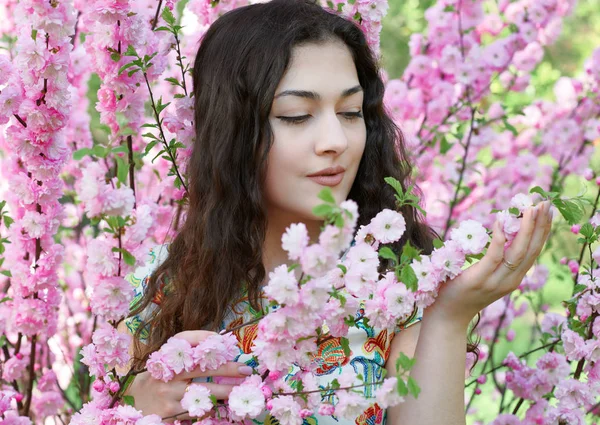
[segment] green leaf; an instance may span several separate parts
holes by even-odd
[[[119,75],[125,70],[130,67],[135,65],[135,63],[134,62],[130,62],[124,65],[119,69],[118,74]]]
[[[573,293],[576,294],[586,289],[587,287],[586,285],[582,284],[578,284],[574,286]]]
[[[414,260],[412,259],[420,260],[420,250],[412,245],[409,240],[404,244],[401,257],[401,262],[406,262]]]
[[[442,137],[441,139],[440,146],[440,153],[442,154],[446,154],[453,146],[453,144],[448,142],[446,137]]]
[[[175,78],[169,77],[170,78],[165,78],[165,81],[167,81],[176,86],[179,86],[180,88],[181,84],[180,81]]]
[[[123,153],[128,154],[129,150],[127,146],[125,145],[119,145],[113,148],[112,149],[112,153]]]
[[[32,29],[31,36],[31,37],[35,42],[37,37],[38,31],[37,29],[36,29]]]
[[[110,58],[115,62],[119,62],[119,61],[121,58],[121,54],[120,54],[117,52],[113,52],[112,54],[111,52]]]
[[[398,259],[397,256],[392,249],[386,246],[384,246],[380,248],[378,253],[379,257],[386,259],[391,260],[395,263],[398,263]]]
[[[433,240],[433,244],[434,248],[439,249],[443,247],[444,245],[443,241],[441,239],[437,238]]]
[[[154,31],[165,31],[174,32],[171,29],[171,28],[165,26],[162,26],[155,28]]]
[[[160,113],[172,102],[165,103],[167,104],[162,104],[162,97],[160,97],[158,103],[156,107],[157,111],[157,112],[160,116]]]
[[[121,397],[124,404],[128,405],[133,407],[135,404],[134,397],[130,395],[125,395]]]
[[[120,252],[122,255],[122,257],[126,264],[131,266],[135,265],[135,257],[128,251],[126,249],[122,248],[113,247],[112,250],[114,252]]]
[[[119,136],[123,136],[125,137],[131,135],[136,135],[137,133],[137,131],[132,128],[128,126],[126,127],[124,127],[120,130],[118,134]]]
[[[513,215],[518,216],[520,215],[520,211],[519,209],[515,207],[511,207],[510,209],[509,207],[509,213]]]
[[[319,192],[318,196],[319,198],[327,203],[336,205],[336,202],[334,196],[333,196],[331,188],[327,187],[326,187]]]
[[[578,224],[582,219],[584,215],[584,211],[579,204],[571,201],[556,198],[552,200],[553,205],[558,209],[561,214],[570,225]]]
[[[88,148],[83,148],[78,150],[73,153],[73,159],[77,161],[81,160],[84,157],[88,155],[92,155],[93,153],[92,149]]]
[[[7,228],[10,228],[11,224],[15,223],[14,222],[14,221],[10,216],[6,215],[4,215],[3,218],[4,223]]]
[[[126,184],[127,180],[128,172],[128,166],[124,159],[118,156],[114,156],[117,163],[117,178],[120,183],[125,184]]]
[[[396,179],[392,177],[386,177],[385,176],[384,181],[391,186],[396,191],[397,195],[401,197],[403,200],[404,196],[404,193],[400,182]]]
[[[133,56],[138,57],[138,55],[133,45],[129,44],[127,49],[125,53],[122,55],[127,56]]]
[[[161,15],[165,22],[171,26],[173,26],[176,22],[175,18],[171,10],[167,7],[165,7]]]
[[[413,377],[409,377],[408,380],[408,389],[411,394],[412,394],[414,398],[418,398],[418,396],[421,390],[420,389]]]
[[[334,208],[330,205],[326,204],[321,204],[316,206],[315,206],[312,211],[316,216],[323,217],[328,215],[332,213]]]
[[[506,116],[505,115],[502,119],[503,122],[507,130],[508,129],[515,137],[518,135],[518,131],[517,130],[514,126],[509,123]]]
[[[98,157],[102,158],[106,157],[107,151],[105,147],[100,145],[95,145],[92,149],[92,151],[93,155]]]
[[[146,156],[152,148],[158,144],[159,142],[158,140],[154,140],[150,142],[146,145],[143,155],[144,156]]]
[[[418,280],[415,273],[413,269],[410,265],[406,265],[406,266],[402,268],[400,275],[400,281],[404,283],[407,287],[409,289],[414,293],[418,288]]]
[[[408,389],[404,381],[404,380],[399,378],[398,380],[397,378],[397,391],[400,396],[406,396],[408,393]]]
[[[579,233],[588,238],[592,237],[594,234],[594,227],[589,223],[585,223],[581,228]]]
[[[351,352],[348,338],[342,337],[340,339],[340,343],[343,349],[345,357],[349,357]]]
[[[338,264],[337,267],[341,269],[344,275],[347,273],[347,267],[342,264]]]
[[[0,275],[1,274],[10,278],[11,276],[12,278],[12,275],[10,271],[11,270],[3,270],[5,271],[0,271]]]
[[[0,304],[10,301],[12,301],[12,298],[10,297],[5,297],[0,300]]]

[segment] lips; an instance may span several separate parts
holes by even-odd
[[[332,187],[338,185],[342,181],[344,176],[344,172],[343,172],[332,175],[325,175],[309,176],[309,178],[318,184],[323,186],[327,186]]]

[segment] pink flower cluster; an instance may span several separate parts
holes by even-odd
[[[157,351],[151,354],[147,362],[146,366],[152,377],[168,382],[176,375],[183,371],[200,370],[198,371],[215,370],[227,362],[232,360],[239,354],[239,350],[236,337],[232,334],[224,335],[212,335],[202,341],[197,345],[193,347],[189,342],[184,339],[172,337]]]

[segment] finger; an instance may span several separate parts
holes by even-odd
[[[208,370],[202,371],[198,368],[188,372],[183,372],[175,378],[184,381],[197,377],[217,376],[226,377],[242,378],[253,374],[253,369],[244,363],[238,362],[228,362],[214,370]]]
[[[203,383],[198,385],[203,385],[209,389],[212,395],[214,395],[217,400],[227,400],[233,388],[238,385],[228,384]]]
[[[506,242],[506,239],[500,223],[496,221],[493,227],[492,239],[485,255],[478,264],[480,270],[481,276],[488,276],[495,270],[502,260],[504,252],[504,246]]]
[[[505,259],[510,262],[517,265],[521,265],[524,261],[533,233],[535,226],[534,208],[529,208],[523,215],[519,231],[516,236],[511,245],[504,254]],[[504,265],[502,272],[504,276],[514,272]]]
[[[197,345],[201,342],[207,338],[212,335],[216,335],[218,333],[214,332],[201,330],[196,330],[192,331],[186,331],[180,332],[174,335],[175,338],[183,339],[190,343],[193,346]]]
[[[551,230],[552,222],[552,216],[550,212],[550,206],[546,204],[545,208],[539,211],[536,221],[536,229],[532,237],[529,248],[524,261],[526,263],[533,263],[540,254],[547,240]],[[528,270],[520,270],[525,272]]]

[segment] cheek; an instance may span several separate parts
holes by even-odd
[[[278,134],[269,152],[266,176],[266,197],[270,202],[279,203],[285,198],[290,196],[297,188],[299,179],[305,172],[303,165],[307,163],[306,154],[302,151],[300,143],[293,143],[288,137],[287,144],[285,134]]]

